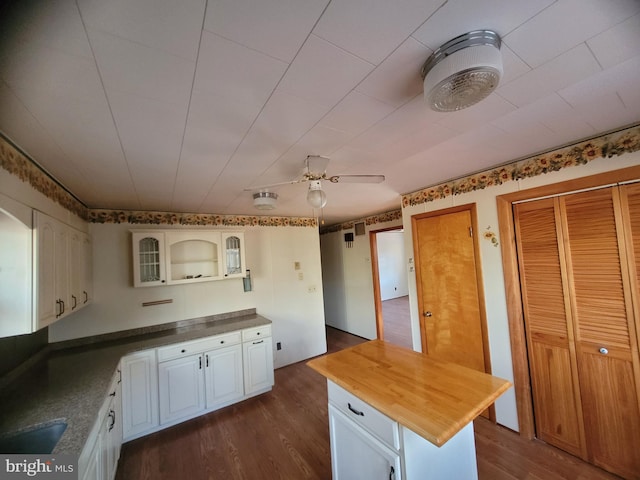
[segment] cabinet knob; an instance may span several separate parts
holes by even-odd
[[[599,350],[599,354],[600,353],[604,355],[607,355],[609,353],[607,348],[603,347],[602,346]]]
[[[185,353],[186,351],[186,349],[181,349],[181,353]]]
[[[423,311],[423,316],[426,317],[432,317],[432,312],[430,311],[425,311],[424,313]]]

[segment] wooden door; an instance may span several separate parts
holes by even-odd
[[[490,373],[486,344],[484,309],[481,291],[479,260],[473,234],[472,217],[474,211],[471,205],[434,214],[419,215],[412,218],[417,275],[418,304],[421,314],[422,351],[440,359]]]
[[[640,431],[638,341],[636,329],[637,299],[637,268],[633,269],[633,227],[639,212],[630,213],[630,206],[640,203],[635,194],[621,195],[617,187],[579,193],[514,206],[518,256],[537,434],[540,438],[625,478],[637,478],[640,471]]]
[[[638,401],[638,352],[631,296],[630,281],[618,188],[610,188],[562,197],[560,203],[564,229],[567,267],[570,288],[580,382],[589,460],[595,464],[627,478],[640,478],[640,411]]]
[[[586,458],[586,453],[577,366],[575,354],[571,313],[566,276],[562,270],[564,252],[559,246],[562,242],[557,229],[558,199],[549,198],[515,205],[514,211],[524,317],[530,368],[537,437],[573,454]]]

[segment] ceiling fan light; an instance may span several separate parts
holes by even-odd
[[[497,33],[487,30],[479,30],[470,32],[455,38],[446,43],[439,48],[428,58],[423,67],[422,74],[424,81],[424,98],[432,110],[445,112],[456,111],[472,106],[490,95],[497,87],[503,72],[502,60],[500,52],[501,40]]]
[[[326,205],[327,201],[326,193],[321,189],[321,184],[319,180],[315,180],[310,182],[309,186],[309,190],[307,194],[307,201],[313,208],[318,209],[322,208]]]
[[[257,192],[253,194],[254,203],[254,207],[259,210],[271,210],[277,207],[276,206],[278,195],[273,192]]]

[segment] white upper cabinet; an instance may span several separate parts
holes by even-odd
[[[40,212],[34,210],[34,276],[37,280],[35,287],[35,330],[40,329],[83,307],[88,303],[91,280],[86,273],[91,271],[92,256],[86,250],[90,240],[86,234]]]
[[[159,230],[155,231],[132,231],[133,251],[133,271],[135,287],[184,284],[241,277],[245,276],[246,267],[245,260],[244,235],[242,232],[233,232],[210,230]]]
[[[166,276],[164,238],[164,233],[160,231],[148,232],[150,231],[142,231],[138,232],[132,232],[134,285],[136,287],[164,285],[166,281]]]

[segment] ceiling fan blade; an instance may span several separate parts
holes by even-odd
[[[330,160],[329,158],[317,155],[309,155],[306,159],[306,165],[308,174],[313,177],[321,177],[325,174],[328,164]]]
[[[385,175],[336,175],[327,179],[333,183],[382,183],[385,179]]]
[[[299,179],[288,181],[275,183],[266,185],[262,185],[248,188],[245,188],[244,191],[257,191],[266,190],[275,187],[300,183],[307,181],[306,177],[305,178]]]

